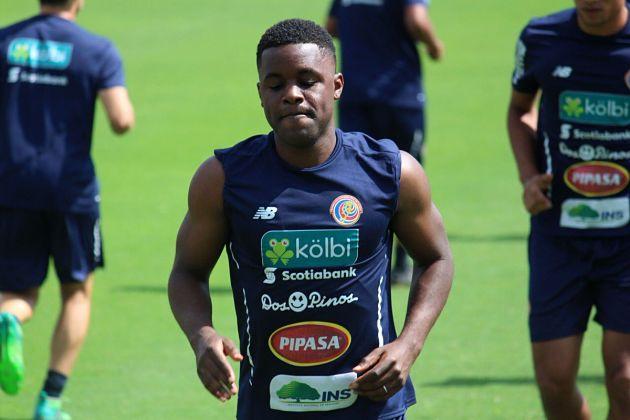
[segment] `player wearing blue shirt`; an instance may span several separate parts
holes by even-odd
[[[172,311],[194,350],[200,379],[208,391],[223,402],[239,392],[237,419],[329,418],[334,419],[399,419],[416,399],[408,374],[447,298],[452,278],[451,256],[440,215],[431,200],[426,178],[419,163],[388,140],[377,141],[361,133],[345,133],[334,128],[333,107],[343,90],[343,76],[336,72],[333,40],[324,29],[309,21],[291,19],[272,26],[261,38],[257,54],[260,99],[272,133],[252,137],[228,149],[215,151],[215,156],[202,164],[191,182],[188,211],[179,232],[174,266],[169,281],[169,295]],[[427,268],[413,278],[405,324],[398,338],[393,325],[390,292],[391,233],[397,233],[417,264]],[[230,260],[230,276],[237,316],[240,347],[214,329],[208,283],[210,274],[224,247]],[[239,386],[226,357],[240,362]]]
[[[603,328],[603,355],[610,406],[609,419],[630,418],[630,136],[630,27],[626,2],[622,0],[575,0],[576,8],[533,20],[525,27],[517,44],[512,96],[509,108],[508,125],[511,142],[524,192],[524,204],[531,216],[531,233],[529,243],[530,280],[530,309],[529,320],[536,377],[547,417],[556,419],[590,418],[590,411],[576,384],[582,338],[593,306],[597,309],[595,319]],[[541,95],[538,111],[534,108],[539,91]]]
[[[52,340],[49,370],[35,414],[36,418],[64,418],[59,398],[87,333],[94,270],[103,265],[102,246],[99,225],[99,189],[90,153],[96,98],[101,98],[113,130],[120,135],[130,129],[134,121],[134,113],[126,91],[121,58],[111,42],[79,27],[74,21],[83,4],[83,0],[41,0],[41,14],[0,30],[0,386],[8,395],[19,392],[24,374],[21,327],[33,314],[40,288],[47,274],[49,260],[52,256],[61,287],[62,309]]]
[[[345,79],[344,94],[339,103],[340,128],[345,131],[363,131],[375,139],[392,138],[401,150],[408,152],[422,163],[422,154],[426,137],[424,112],[425,96],[422,84],[422,69],[416,43],[423,42],[431,59],[439,60],[443,54],[443,45],[436,35],[428,13],[428,0],[333,0],[326,26],[328,31],[340,40],[342,72]],[[393,282],[409,283],[411,274],[404,248],[397,243]]]

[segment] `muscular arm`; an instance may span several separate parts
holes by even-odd
[[[135,125],[135,113],[126,88],[121,86],[117,86],[99,91],[99,97],[105,109],[112,130],[117,134],[123,134],[130,130]]]
[[[172,311],[178,323],[188,339],[196,356],[199,376],[206,388],[221,400],[226,400],[236,393],[235,376],[225,356],[229,354],[235,361],[243,358],[230,340],[218,335],[212,324],[212,309],[208,283],[210,273],[217,261],[227,240],[227,223],[223,212],[222,193],[224,174],[220,162],[213,158],[203,163],[191,181],[188,201],[189,209],[180,228],[177,240],[175,262],[168,282],[168,295]]]
[[[444,48],[442,42],[437,36],[430,18],[427,7],[421,4],[407,5],[404,11],[404,25],[407,32],[412,39],[417,42],[421,42],[426,45],[429,56],[434,60],[438,60],[442,57]]]
[[[422,350],[427,336],[445,305],[451,286],[453,274],[453,263],[450,249],[440,214],[431,200],[427,179],[419,163],[407,153],[401,151],[402,165],[398,208],[392,222],[392,228],[413,259],[415,267],[413,280],[411,285],[405,324],[398,339],[369,353],[354,370],[364,374],[355,381],[354,388],[362,395],[377,401],[386,399],[402,388],[407,379],[411,366]],[[417,267],[424,267],[423,271]]]
[[[536,95],[524,93],[513,90],[508,110],[508,131],[511,145],[519,174],[519,178],[524,188],[523,198],[526,209],[532,214],[536,214],[551,207],[551,203],[545,195],[545,191],[549,188],[552,178],[551,174],[541,174],[536,166],[535,151],[537,117],[537,111],[535,107]]]
[[[508,119],[507,123],[511,146],[517,165],[520,181],[523,183],[530,178],[539,173],[535,161],[535,152],[537,113],[535,106],[535,95],[523,93],[513,90],[508,109]]]
[[[406,319],[399,340],[406,342],[415,359],[422,349],[427,336],[445,305],[450,290],[453,274],[453,262],[441,215],[431,200],[429,185],[423,170],[417,161],[406,153],[402,152],[402,166],[399,205],[392,224],[393,230],[414,261],[414,275],[410,290]],[[424,266],[423,271],[417,269]]]

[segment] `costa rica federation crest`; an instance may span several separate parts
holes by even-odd
[[[350,195],[341,195],[334,199],[330,207],[330,213],[334,221],[341,226],[351,226],[357,223],[363,212],[362,206],[358,199]]]

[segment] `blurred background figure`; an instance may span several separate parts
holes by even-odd
[[[591,419],[591,413],[585,397],[579,392],[577,380],[583,339],[593,307],[597,309],[595,319],[603,328],[602,350],[609,403],[608,419],[630,419],[630,200],[629,196],[630,142],[628,111],[630,103],[630,30],[627,5],[624,0],[574,0],[575,7],[547,16],[531,20],[523,30],[517,44],[511,99],[508,110],[508,130],[523,192],[524,207],[531,215],[531,232],[529,238],[529,323],[535,373],[545,413],[548,419]]]
[[[345,131],[361,131],[376,139],[388,138],[394,140],[400,149],[408,152],[422,163],[424,144],[426,138],[424,108],[425,96],[422,81],[422,68],[416,43],[423,43],[430,57],[435,60],[441,59],[445,47],[435,33],[428,12],[428,0],[333,0],[326,25],[328,32],[340,40],[342,72],[345,78],[344,92],[339,105],[339,127]],[[412,269],[404,249],[397,240],[392,275],[392,283],[411,283]]]
[[[90,154],[96,97],[100,97],[114,132],[122,134],[134,125],[134,112],[126,90],[121,59],[111,42],[84,30],[74,22],[83,5],[83,0],[40,0],[41,14],[0,30],[0,388],[10,396],[20,392],[24,374],[22,324],[32,317],[40,288],[47,275],[49,260],[52,256],[61,287],[61,312],[52,338],[49,370],[35,410],[35,419],[69,419],[61,409],[60,397],[88,330],[94,269],[104,266],[99,221],[99,188]]]

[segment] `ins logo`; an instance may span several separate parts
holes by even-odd
[[[362,206],[358,199],[350,195],[343,195],[336,198],[332,203],[330,207],[330,213],[335,222],[342,226],[351,226],[357,223],[363,212]]]

